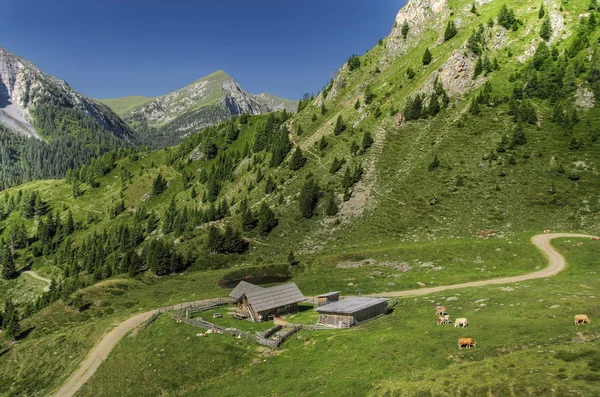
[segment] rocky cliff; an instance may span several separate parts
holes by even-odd
[[[41,138],[35,127],[34,112],[36,106],[48,104],[78,109],[120,138],[127,138],[130,129],[106,106],[98,103],[77,92],[64,81],[51,76],[44,73],[31,62],[16,56],[0,46],[0,123],[7,125],[11,129],[32,137]]]

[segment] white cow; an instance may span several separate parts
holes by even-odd
[[[468,322],[467,318],[458,318],[455,320],[454,327],[456,328],[460,327],[459,326],[464,328],[464,327],[468,326]]]

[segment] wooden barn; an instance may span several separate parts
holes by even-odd
[[[306,300],[295,283],[290,283],[267,288],[260,287],[243,281],[230,293],[231,297],[235,299],[237,312],[249,317],[253,321],[258,322],[267,320],[282,313],[292,313],[298,311],[298,303]]]
[[[317,297],[318,303],[318,307],[326,305],[334,302],[339,301],[340,293],[342,292],[339,291],[335,292],[329,292],[325,294],[320,295]]]
[[[318,323],[338,328],[348,328],[378,317],[385,315],[387,311],[387,303],[388,299],[384,298],[359,298],[358,297],[345,299],[322,306],[315,309],[319,314]]]

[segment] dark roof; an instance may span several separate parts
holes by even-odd
[[[255,312],[260,312],[288,305],[300,302],[306,300],[305,298],[295,283],[285,284],[248,292],[245,294]]]
[[[336,291],[338,292],[330,292],[323,294],[319,295],[318,298],[325,298],[333,296],[338,295],[342,292],[340,291]]]
[[[355,297],[345,299],[322,306],[315,309],[319,313],[323,312],[330,313],[351,314],[370,307],[389,301],[387,298],[363,298]]]
[[[240,283],[230,292],[229,296],[237,300],[238,300],[245,294],[252,291],[256,291],[264,289],[264,288],[244,281],[240,281]]]

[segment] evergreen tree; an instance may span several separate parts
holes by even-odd
[[[65,234],[68,235],[72,234],[74,232],[75,228],[75,226],[73,216],[71,210],[69,210],[67,214],[67,220],[65,226]]]
[[[159,173],[153,182],[151,194],[156,197],[161,194],[167,187],[167,182],[163,176]]]
[[[320,188],[318,184],[314,179],[315,178],[311,178],[306,181],[301,190],[299,198],[299,207],[301,216],[305,218],[312,218],[320,197],[321,197],[321,192]]]
[[[423,102],[421,97],[418,93],[414,98],[411,99],[409,98],[406,105],[405,105],[403,113],[404,113],[404,117],[406,121],[417,120],[422,117],[423,107]]]
[[[292,171],[296,171],[300,169],[304,166],[306,162],[306,158],[304,156],[300,147],[296,147],[295,151],[294,151],[290,160],[289,166]]]
[[[165,212],[163,218],[163,233],[167,234],[172,232],[174,228],[174,224],[177,213],[177,209],[175,199],[175,197],[170,200],[169,206]]]
[[[339,115],[336,121],[336,123],[334,129],[334,133],[336,136],[341,134],[346,128],[346,124],[344,123],[342,115]]]
[[[20,332],[19,315],[17,310],[14,304],[9,297],[5,304],[3,316],[2,326],[4,333],[8,339],[15,340],[19,336]]]
[[[342,166],[345,162],[345,160],[338,160],[337,156],[335,156],[330,167],[329,171],[331,174],[335,174],[336,173],[340,170]]]
[[[594,11],[599,10],[598,4],[597,0],[590,0],[589,7],[587,8],[591,11]]]
[[[273,180],[273,179],[269,174],[269,176],[266,181],[265,192],[266,194],[270,194],[276,190],[277,188],[277,186]]]
[[[290,251],[288,255],[287,260],[290,265],[291,266],[295,266],[297,263],[295,256],[293,251]]]
[[[538,14],[538,18],[540,19],[544,18],[544,17],[546,14],[544,6],[544,3],[542,2],[539,8]]]
[[[360,57],[356,55],[352,55],[349,59],[348,61],[348,65],[349,71],[352,71],[360,68],[361,64],[360,59]]]
[[[432,54],[429,49],[430,48],[426,48],[422,58],[422,64],[425,66],[429,65],[431,63],[432,59]]]
[[[372,137],[370,133],[367,131],[365,131],[363,135],[362,144],[362,150],[365,151],[371,147],[374,142]]]
[[[242,213],[242,230],[246,232],[253,230],[257,225],[258,220],[256,219],[251,210],[252,209],[246,208]]]
[[[321,112],[321,115],[325,115],[327,112],[328,111],[326,107],[325,108],[325,104],[324,101],[323,101],[320,112]]]
[[[506,29],[511,29],[516,22],[516,20],[514,10],[510,9],[509,10],[505,3],[503,5],[498,16],[498,24],[505,28]]]
[[[326,208],[325,212],[327,216],[336,216],[339,210],[336,202],[334,193],[330,192],[327,196]]]
[[[476,2],[473,2],[471,7],[470,12],[476,15],[477,13],[477,9],[475,3]]]
[[[438,159],[437,154],[436,154],[433,160],[428,166],[428,171],[430,171],[430,172],[436,169],[440,166],[440,162]]]
[[[430,116],[434,116],[438,114],[441,110],[437,95],[438,94],[434,91],[431,96],[427,110],[427,112]]]
[[[406,71],[407,76],[409,80],[413,79],[414,78],[416,74],[412,67],[408,67]]]
[[[357,99],[356,103],[355,101],[354,109],[357,110],[359,109],[361,105],[360,100],[361,99]]]
[[[518,123],[514,131],[511,142],[511,149],[514,149],[515,147],[525,145],[527,142],[527,138],[522,124]]]
[[[481,112],[479,104],[479,101],[475,98],[474,98],[471,103],[469,110],[470,114],[475,115],[479,115]]]
[[[544,19],[540,32],[540,37],[546,41],[549,41],[552,36],[552,28],[551,23],[549,18],[548,17]]]
[[[275,217],[275,213],[271,210],[267,204],[263,202],[259,211],[258,218],[258,230],[261,235],[265,236],[269,234],[272,229],[276,227],[278,223],[278,219]]]
[[[318,144],[318,146],[320,150],[324,150],[328,145],[328,143],[324,135],[323,135],[319,141]]]
[[[455,22],[452,20],[450,20],[447,25],[444,35],[444,41],[447,41],[454,37],[457,33],[457,28]]]
[[[72,183],[72,194],[73,198],[76,198],[82,195],[81,194],[80,184],[78,180],[74,180]]]
[[[404,20],[402,27],[401,32],[403,39],[406,39],[409,32],[409,25],[407,21],[408,20]]]
[[[6,280],[11,279],[16,276],[16,269],[14,253],[12,247],[6,241],[3,245],[2,255],[1,260],[2,270],[1,274],[2,278]]]

